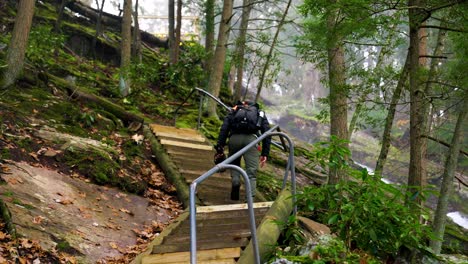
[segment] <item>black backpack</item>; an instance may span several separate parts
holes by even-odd
[[[258,106],[254,105],[238,105],[233,115],[232,124],[232,131],[236,133],[256,133],[259,129],[260,124],[259,122],[259,113]]]

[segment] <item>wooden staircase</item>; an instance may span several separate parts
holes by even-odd
[[[210,169],[214,166],[213,159],[215,151],[211,143],[196,130],[192,129],[170,127],[152,124],[151,129],[174,163],[178,168],[185,181],[189,185],[194,180]],[[227,171],[222,173],[218,173],[210,177],[197,187],[197,196],[203,205],[215,205],[239,203],[240,202],[230,200],[231,182],[230,173]],[[244,188],[241,186],[241,200],[245,195]]]
[[[251,236],[248,213],[247,204],[230,200],[231,183],[230,174],[226,171],[211,176],[197,187],[197,197],[203,205],[197,206],[196,224],[197,232],[197,263],[206,264],[236,263],[242,252],[248,244]],[[185,182],[189,184],[214,166],[213,157],[215,152],[210,142],[197,131],[192,129],[183,129],[152,124],[150,127],[157,139],[178,169]],[[149,249],[144,253],[138,256],[132,263],[154,264],[172,263],[190,263],[190,229],[189,212],[186,210],[153,241]],[[271,206],[274,202],[259,202],[254,204],[256,227],[258,226]],[[241,188],[241,200],[245,199],[245,190]]]
[[[246,204],[238,204],[234,205],[228,205],[197,207],[197,263],[235,263],[242,251],[249,244],[250,234],[250,228],[249,224]],[[151,254],[142,258],[141,264],[169,263],[173,264],[178,263],[190,263],[190,224],[188,214],[180,216],[182,219],[164,237],[158,244],[153,246]],[[270,207],[273,202],[255,203],[255,213],[256,225],[258,225]]]

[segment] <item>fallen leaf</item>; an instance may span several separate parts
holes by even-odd
[[[115,249],[119,248],[118,247],[115,242],[110,242],[109,244],[111,248]]]
[[[33,247],[33,242],[27,239],[21,239],[21,246],[27,249],[29,249]]]
[[[20,182],[15,178],[9,178],[8,177],[7,182],[13,185],[17,184]]]
[[[60,200],[62,199],[55,199],[55,202],[59,203],[63,205],[66,205],[73,204],[73,201],[68,199]]]
[[[5,240],[3,239],[7,238],[8,235],[0,231],[0,240]],[[0,263],[2,263],[1,261]]]
[[[2,164],[0,164],[0,173],[6,173],[10,172],[11,169],[8,167]]]
[[[36,153],[31,152],[31,153],[28,154],[35,159],[37,161],[39,161],[38,156]]]
[[[143,141],[144,137],[143,135],[135,134],[132,137],[132,139],[137,143],[135,144],[140,145]]]
[[[44,217],[40,216],[35,216],[32,221],[34,224],[41,224],[42,220],[45,219]]]
[[[124,208],[121,208],[120,211],[128,214],[130,214],[132,213],[128,210]]]

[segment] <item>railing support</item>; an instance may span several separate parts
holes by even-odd
[[[291,173],[292,197],[294,206],[294,215],[297,215],[296,194],[296,180],[294,158],[294,145],[291,139],[284,132],[272,132],[278,128],[278,125],[275,126],[263,134],[254,141],[250,143],[239,151],[235,153],[224,161],[215,166],[193,181],[190,187],[189,201],[190,219],[190,256],[191,264],[196,264],[196,251],[197,253],[196,244],[196,210],[195,197],[197,185],[205,180],[212,175],[223,169],[233,169],[239,171],[244,179],[244,182],[246,186],[246,194],[248,206],[251,232],[251,240],[253,244],[253,248],[256,264],[260,264],[260,259],[256,234],[255,219],[251,194],[251,186],[248,176],[244,170],[238,166],[229,164],[241,156],[248,150],[253,147],[265,138],[277,135],[282,138],[286,138],[289,144],[289,154],[288,161],[282,187],[284,190],[288,178],[289,170]]]
[[[253,248],[255,259],[255,264],[260,264],[260,260],[256,234],[256,229],[254,212],[253,205],[253,200],[251,195],[251,187],[249,179],[247,173],[243,169],[238,166],[229,164],[219,164],[214,167],[191,183],[190,188],[190,252],[190,256],[191,264],[197,264],[196,256],[197,252],[196,245],[196,211],[195,196],[197,185],[207,179],[208,177],[217,172],[224,169],[230,169],[237,170],[241,174],[244,179],[249,214],[249,218],[251,234],[251,239],[253,242]]]

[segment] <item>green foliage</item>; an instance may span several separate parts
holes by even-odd
[[[14,193],[11,191],[5,191],[3,194],[3,196],[8,197],[12,197]]]
[[[56,245],[56,249],[60,251],[64,251],[64,252],[70,249],[71,248],[72,248],[68,241],[64,240],[59,241]]]
[[[84,125],[86,127],[92,127],[96,119],[96,116],[94,112],[90,111],[88,112],[84,112],[80,114],[79,118],[78,118],[80,123]]]
[[[294,249],[290,252],[294,254],[298,253],[293,250],[297,248],[297,245],[302,245],[306,242],[304,234],[303,234],[301,229],[298,225],[296,217],[294,215],[290,215],[292,216],[289,216],[286,222],[276,221],[274,222],[279,225],[283,231],[281,235],[281,241],[283,246],[288,246]]]
[[[337,137],[333,135],[330,137],[330,141],[326,141],[318,142],[314,144],[313,152],[305,153],[311,161],[308,165],[314,165],[318,164],[323,168],[330,168],[341,169],[349,167],[347,161],[351,154],[350,150],[345,145],[349,142],[346,140],[337,138]]]
[[[31,210],[35,208],[33,205],[24,203],[19,199],[18,198],[14,198],[12,202],[12,203],[16,205],[21,206],[29,210]]]
[[[282,181],[278,179],[276,175],[271,174],[264,170],[260,170],[258,171],[257,172],[257,188],[260,190],[267,200],[275,200],[278,195],[282,187]]]
[[[54,57],[54,53],[64,45],[65,39],[64,35],[58,35],[53,32],[52,26],[48,25],[40,25],[32,28],[28,40],[28,47],[26,53],[27,58],[36,63],[39,67],[44,68],[49,68],[47,67],[55,62],[51,61]]]
[[[329,225],[345,243],[367,251],[374,255],[383,257],[395,256],[402,245],[413,248],[422,249],[426,247],[424,242],[430,235],[429,228],[419,223],[419,213],[411,211],[402,201],[405,196],[404,192],[396,187],[383,183],[379,177],[368,174],[366,170],[353,173],[354,181],[342,181],[336,185],[325,185],[319,188],[313,187],[306,187],[298,196],[298,203],[304,212],[308,212],[320,221]]]
[[[341,239],[328,235],[320,236],[317,242],[308,244],[299,251],[304,255],[299,255],[295,254],[295,250],[292,251],[289,247],[282,250],[275,251],[275,258],[279,258],[286,259],[295,263],[312,264],[341,263],[363,263],[374,264],[381,263],[379,260],[362,252],[354,252],[349,250]]]
[[[11,159],[11,154],[9,150],[10,149],[4,148],[3,147],[0,151],[0,159]]]
[[[152,84],[156,84],[160,83],[163,76],[164,75],[163,62],[157,60],[155,61],[139,63],[131,63],[129,71],[129,76],[132,81],[132,87],[133,93],[137,93],[143,90],[147,89],[147,85],[150,83]]]

